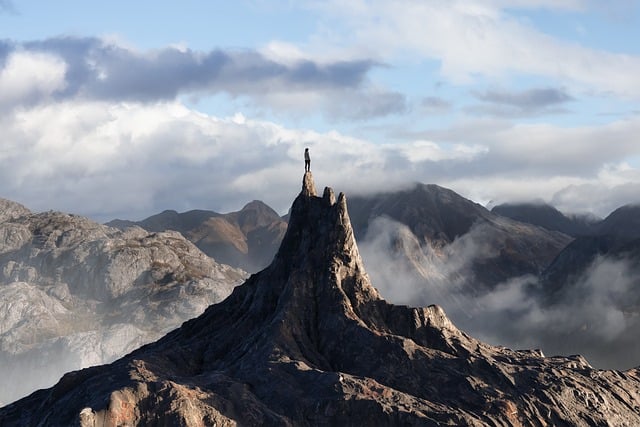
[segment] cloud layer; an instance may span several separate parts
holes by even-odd
[[[73,100],[17,109],[0,118],[4,140],[0,154],[0,177],[3,183],[3,197],[19,201],[35,210],[60,209],[107,220],[119,217],[138,219],[169,208],[179,210],[206,208],[226,211],[239,208],[252,199],[262,199],[284,213],[298,190],[304,147],[311,147],[313,167],[318,183],[352,193],[364,193],[396,188],[412,182],[437,182],[479,202],[547,198],[566,211],[592,211],[602,216],[622,204],[637,201],[640,172],[621,162],[624,157],[636,153],[635,137],[640,131],[640,120],[617,123],[601,128],[574,130],[532,126],[506,127],[474,145],[457,140],[447,143],[436,143],[437,138],[423,138],[389,144],[378,144],[344,135],[336,131],[322,132],[288,128],[265,120],[250,120],[241,115],[219,118],[194,111],[178,102],[142,104],[138,103]],[[60,83],[55,78],[40,80],[36,74],[39,92],[29,92],[14,86],[18,97],[28,93],[46,94]],[[599,142],[599,135],[616,135],[619,139],[603,152]]]

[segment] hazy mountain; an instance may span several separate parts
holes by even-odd
[[[255,272],[265,267],[273,258],[286,229],[286,222],[272,209],[261,201],[253,201],[237,212],[222,214],[211,211],[201,210],[196,210],[180,213],[172,210],[168,210],[138,222],[134,222],[123,220],[115,220],[106,224],[123,229],[130,226],[139,226],[149,231],[157,231],[174,230],[181,233],[205,253],[220,262],[238,267],[250,272]]]
[[[597,226],[597,235],[603,235],[617,237],[623,240],[630,240],[640,238],[640,205],[634,204],[636,205],[627,205],[619,208],[614,211],[601,222]]]
[[[554,350],[561,352],[569,350],[587,352],[592,360],[604,366],[628,367],[637,364],[640,359],[640,344],[637,339],[640,329],[640,206],[625,206],[613,212],[595,227],[594,235],[578,237],[562,251],[541,277],[539,288],[541,304],[554,312],[568,312],[567,307],[579,307],[580,311],[563,321],[562,328],[548,328],[544,335],[545,342],[553,343]]]
[[[366,248],[365,259],[385,258],[390,255],[397,260],[410,260],[410,272],[439,286],[444,286],[443,281],[447,282],[446,286],[466,287],[469,292],[481,292],[514,277],[529,274],[539,274],[572,239],[566,235],[499,216],[450,190],[434,185],[418,184],[411,188],[403,191],[384,193],[371,196],[350,198],[349,205],[356,236]]]
[[[439,307],[413,308],[386,303],[370,283],[356,245],[343,194],[336,201],[332,191],[326,188],[323,197],[316,197],[311,174],[306,173],[302,192],[293,203],[288,230],[272,264],[235,289],[230,297],[163,338],[111,364],[66,374],[55,387],[37,392],[0,410],[0,424],[5,426],[38,424],[94,426],[105,420],[116,425],[400,425],[639,425],[640,373],[637,369],[624,372],[593,370],[581,356],[548,358],[535,351],[515,351],[482,343],[457,329]]]
[[[213,261],[177,232],[149,232],[137,227],[123,231],[95,223],[83,217],[56,212],[34,213],[15,203],[0,198],[0,374],[4,385],[0,389],[0,402],[7,403],[37,388],[52,385],[64,372],[113,360],[179,326],[182,322],[199,314],[212,303],[222,300],[247,275],[242,271]]]
[[[520,203],[516,204],[504,204],[496,206],[490,212],[522,222],[540,226],[550,230],[558,231],[574,237],[579,236],[590,235],[594,233],[599,219],[583,215],[577,215],[567,216],[552,206],[542,203]]]
[[[587,223],[593,235],[573,239],[562,233],[541,226],[576,232],[578,222],[548,207],[519,210],[531,214],[520,219],[532,221],[538,217],[537,225],[527,224],[495,214],[447,189],[432,185],[417,185],[407,190],[349,199],[349,207],[360,249],[370,274],[382,296],[392,302],[415,305],[440,304],[459,326],[486,341],[515,348],[541,348],[548,354],[584,354],[597,367],[622,369],[636,366],[640,360],[640,344],[636,339],[640,331],[640,243],[639,210],[637,206],[622,207],[600,222]],[[546,216],[554,221],[540,221]]]

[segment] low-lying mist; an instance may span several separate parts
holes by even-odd
[[[384,217],[378,217],[371,223],[366,235],[358,244],[371,280],[383,297],[393,303],[420,306],[435,304],[442,306],[455,324],[466,332],[483,341],[516,349],[539,348],[547,355],[583,354],[595,368],[626,369],[640,365],[640,344],[637,339],[640,328],[640,272],[628,260],[599,257],[581,274],[562,286],[562,291],[551,295],[539,278],[531,275],[514,277],[491,288],[478,284],[471,267],[475,263],[485,263],[496,255],[487,243],[492,237],[488,228],[481,225],[476,226],[468,233],[443,248],[421,244],[405,225]]]

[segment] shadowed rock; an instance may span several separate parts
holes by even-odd
[[[330,188],[317,198],[310,172],[304,178],[302,191],[293,203],[289,226],[273,263],[235,289],[228,298],[155,343],[146,346],[113,364],[69,373],[53,389],[43,390],[0,410],[0,425],[123,425],[127,424],[190,425],[417,425],[635,425],[639,423],[640,382],[637,372],[594,371],[582,357],[546,358],[536,351],[517,351],[485,345],[457,329],[439,307],[414,308],[387,304],[370,283],[357,249],[343,193],[336,199]]]

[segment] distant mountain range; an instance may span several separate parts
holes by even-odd
[[[301,193],[293,203],[288,228],[277,253],[270,265],[235,288],[229,297],[167,335],[110,364],[69,373],[49,390],[40,390],[0,410],[1,426],[47,425],[181,425],[188,426],[217,425],[310,426],[321,425],[488,425],[523,426],[640,425],[640,370],[608,371],[594,369],[580,356],[546,357],[538,350],[516,351],[483,343],[458,329],[439,306],[414,308],[385,302],[371,283],[356,244],[345,197],[327,188],[319,198],[310,172],[305,174]],[[447,237],[455,242],[455,232]]]
[[[435,285],[434,269],[446,283],[438,285],[464,287],[469,293],[479,293],[492,288],[510,278],[525,274],[540,274],[572,239],[566,235],[499,216],[450,190],[436,185],[418,184],[407,190],[350,198],[349,205],[356,236],[365,247],[365,260],[371,241],[378,241],[386,235],[391,246],[390,251],[404,251],[404,257],[415,260],[422,259],[421,265],[428,263],[432,268],[415,272]],[[401,231],[408,226],[408,233]]]
[[[41,387],[51,386],[65,372],[111,361],[160,336],[189,319],[202,313],[206,307],[225,298],[247,275],[244,271],[214,262],[176,231],[148,232],[137,226],[124,231],[98,224],[82,217],[56,212],[32,213],[26,207],[0,198],[0,377],[4,380],[0,392],[0,403],[7,403]]]
[[[553,231],[558,231],[574,237],[593,234],[597,228],[601,220],[593,216],[587,215],[565,215],[554,207],[544,203],[520,203],[516,204],[502,204],[494,207],[491,211],[496,214],[522,222],[540,226]]]
[[[271,208],[262,202],[258,201],[253,201],[237,212],[225,214],[204,210],[194,210],[182,213],[178,213],[172,210],[168,210],[138,222],[134,222],[126,220],[113,220],[105,225],[123,229],[132,226],[138,226],[153,232],[168,230],[174,230],[181,233],[201,250],[219,262],[235,266],[250,272],[255,272],[265,267],[270,262],[278,247],[286,229],[286,222]]]
[[[349,206],[356,237],[366,245],[369,238],[380,235],[379,221],[375,230],[368,236],[371,225],[381,218],[386,218],[398,226],[408,226],[410,233],[403,236],[398,230],[386,232],[399,234],[394,241],[408,251],[418,246],[444,263],[457,255],[446,252],[445,247],[463,238],[470,242],[482,245],[485,253],[474,263],[464,266],[466,276],[473,274],[474,282],[465,284],[473,287],[490,288],[515,275],[541,273],[571,239],[565,235],[530,226],[525,223],[512,221],[490,212],[483,207],[462,197],[450,190],[434,185],[417,184],[413,188],[403,191],[350,198]],[[137,225],[149,231],[175,230],[181,233],[205,253],[218,261],[254,272],[268,265],[275,254],[286,229],[287,221],[263,202],[253,201],[237,212],[222,214],[212,211],[196,210],[180,213],[169,210],[140,221],[115,220],[105,224],[123,229]],[[417,252],[402,254],[407,259],[421,257]],[[419,267],[413,263],[418,277],[423,277]]]
[[[640,329],[640,205],[627,205],[615,210],[604,219],[567,217],[550,206],[540,205],[515,204],[507,206],[497,206],[493,211],[548,228],[573,234],[576,238],[564,248],[540,276],[537,284],[536,301],[544,310],[546,318],[532,333],[540,337],[540,346],[553,348],[558,353],[577,352],[588,354],[591,361],[601,366],[616,367],[626,367],[638,365],[640,358],[640,344],[637,339]]]

